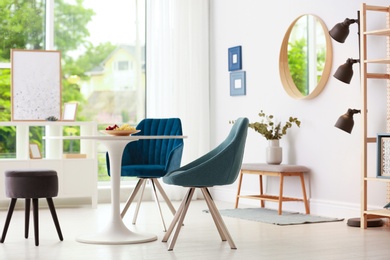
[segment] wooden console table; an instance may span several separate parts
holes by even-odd
[[[310,214],[310,211],[306,193],[304,178],[304,173],[309,172],[309,170],[307,167],[296,165],[285,165],[257,164],[252,163],[248,164],[242,164],[242,165],[239,177],[238,187],[236,199],[235,208],[238,208],[239,198],[256,199],[261,201],[261,207],[265,207],[264,202],[265,201],[279,202],[278,210],[278,214],[281,215],[282,213],[282,202],[295,201],[300,201],[304,202],[306,214]],[[301,184],[303,196],[303,198],[299,198],[283,197],[283,187],[284,177],[290,177],[295,176],[300,177]],[[250,174],[259,175],[260,187],[260,194],[256,195],[240,195],[242,180],[244,174]],[[279,196],[270,195],[264,194],[263,189],[263,182],[262,175],[269,176],[275,176],[280,178],[279,192]]]

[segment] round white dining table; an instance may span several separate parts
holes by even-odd
[[[48,136],[43,138],[46,139],[83,140],[94,140],[103,144],[106,148],[109,155],[110,164],[111,186],[111,213],[107,220],[107,225],[102,229],[95,232],[97,233],[81,235],[76,238],[76,241],[84,243],[95,244],[129,244],[150,242],[157,240],[157,236],[153,234],[136,232],[132,231],[125,226],[120,215],[120,187],[121,163],[123,151],[126,145],[130,142],[142,139],[160,139],[187,138],[184,136],[144,136],[140,135],[134,136],[121,136],[99,135],[94,136]]]

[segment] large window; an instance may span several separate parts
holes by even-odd
[[[62,102],[79,102],[76,120],[81,121],[94,121],[99,123],[99,129],[104,129],[107,125],[128,123],[134,125],[145,117],[145,0],[115,0],[109,1],[95,0],[0,0],[0,121],[7,121],[11,120],[10,65],[10,49],[53,49],[61,51],[62,63]],[[0,157],[14,157],[16,144],[15,129],[10,127],[0,129]],[[104,148],[99,146],[99,181],[107,179]],[[64,152],[79,152],[78,142],[71,143],[64,141]],[[42,129],[31,129],[31,138],[36,138],[35,142],[41,142]],[[65,128],[66,134],[78,134],[79,128]]]

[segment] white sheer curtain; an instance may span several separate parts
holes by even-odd
[[[179,117],[182,121],[184,135],[189,136],[184,141],[184,147],[182,164],[186,164],[207,152],[210,148],[209,135],[209,0],[147,0],[147,117]],[[174,200],[183,198],[182,189],[176,189],[165,186],[168,196]]]

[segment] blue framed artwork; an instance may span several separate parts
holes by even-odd
[[[228,49],[228,59],[229,71],[234,71],[243,69],[242,68],[242,59],[241,46],[236,46]]]
[[[377,137],[377,177],[380,178],[390,178],[390,134],[386,133],[388,134],[378,134]]]
[[[231,96],[246,95],[246,75],[245,71],[240,71],[236,72],[231,72],[230,75],[230,94]]]

